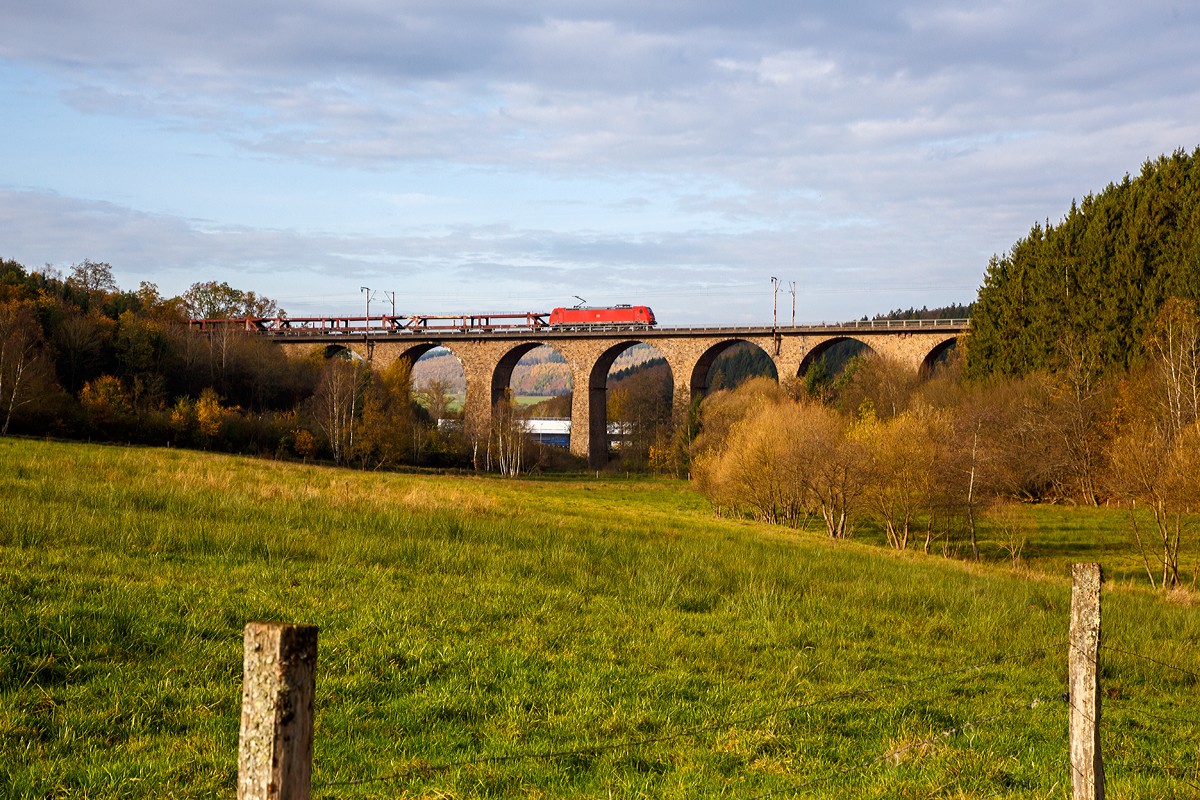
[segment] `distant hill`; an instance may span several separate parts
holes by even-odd
[[[619,369],[616,364],[610,370],[608,378],[608,385],[610,388],[616,384],[621,382],[644,370],[663,365],[667,365],[666,359],[660,356],[656,356]]]
[[[428,352],[417,361],[412,370],[412,380],[414,388],[423,389],[433,380],[440,379],[449,381],[452,393],[465,393],[465,377],[460,362],[451,352],[442,348],[437,348]]]
[[[526,354],[514,369],[510,384],[515,395],[552,397],[569,393],[572,389],[572,381],[569,367],[564,358],[552,347],[542,346]],[[465,380],[460,362],[449,350],[438,348],[430,351],[418,360],[413,370],[413,385],[422,389],[433,379],[449,380],[453,393],[465,393]],[[622,353],[613,364],[609,374],[629,369],[661,355],[651,345],[639,344]]]
[[[670,405],[673,382],[670,370],[665,359],[657,355],[657,351],[647,348],[626,361],[633,364],[617,370],[617,364],[611,369],[608,382],[608,399],[611,407],[615,398],[623,393],[642,399],[651,394]],[[568,417],[571,412],[571,392],[528,407],[527,412],[532,417]],[[646,354],[653,357],[645,359]]]
[[[711,390],[732,389],[752,378],[762,376],[777,378],[775,365],[770,356],[759,347],[748,342],[744,342],[731,346],[714,361],[709,374],[709,385]]]

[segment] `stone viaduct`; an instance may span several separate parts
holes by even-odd
[[[804,374],[812,363],[833,345],[851,339],[861,342],[877,354],[925,370],[968,329],[969,320],[869,321],[817,326],[778,327],[655,328],[638,330],[600,330],[592,331],[545,329],[402,331],[369,330],[360,332],[298,329],[264,332],[292,355],[307,355],[316,347],[325,347],[327,356],[348,349],[380,370],[401,357],[415,361],[433,347],[447,348],[459,359],[466,377],[465,418],[469,430],[489,427],[494,404],[503,398],[515,366],[526,353],[543,344],[552,347],[568,361],[574,382],[570,452],[586,457],[593,468],[603,467],[607,460],[606,390],[609,370],[619,354],[639,343],[651,344],[666,359],[674,379],[676,408],[686,408],[694,396],[707,392],[710,367],[722,352],[741,341],[755,344],[773,359],[780,379]]]

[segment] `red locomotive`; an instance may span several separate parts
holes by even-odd
[[[657,323],[650,307],[624,304],[606,307],[593,307],[555,308],[549,315],[548,323],[549,327],[574,329],[585,328],[651,328]]]

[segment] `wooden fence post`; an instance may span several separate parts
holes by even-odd
[[[1072,771],[1072,800],[1105,800],[1104,773],[1099,734],[1101,707],[1097,662],[1100,634],[1100,566],[1096,563],[1074,564],[1069,639],[1070,756]]]
[[[244,670],[238,768],[237,800],[309,800],[310,784],[313,745],[313,717],[318,630],[317,626],[251,622],[247,624],[244,633]]]

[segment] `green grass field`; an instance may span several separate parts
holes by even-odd
[[[1074,560],[1100,560],[1113,579],[1103,601],[1106,644],[1186,668],[1189,674],[1106,650],[1101,669],[1107,694],[1103,735],[1111,798],[1200,797],[1196,696],[1200,619],[1184,593],[1169,601],[1143,587],[1117,511],[1038,508],[1028,568],[1014,572],[987,541],[985,565],[882,549],[867,529],[853,542],[830,542],[818,534],[713,517],[706,503],[682,482],[604,478],[527,481],[357,472],[197,453],[0,439],[0,795],[8,797],[231,797],[235,790],[243,624],[252,619],[319,624],[314,797],[755,797],[769,792],[798,797],[1066,797],[1066,651],[1059,647],[905,687],[892,684],[1057,644],[1066,638],[1070,591],[1064,568]],[[502,755],[570,750],[576,754],[485,763],[355,785],[325,784],[391,775],[419,767]],[[1011,709],[1006,716],[928,745],[921,741]],[[661,740],[589,752],[585,749],[647,739]],[[868,763],[911,744],[899,757]],[[807,705],[848,691],[854,697]]]

